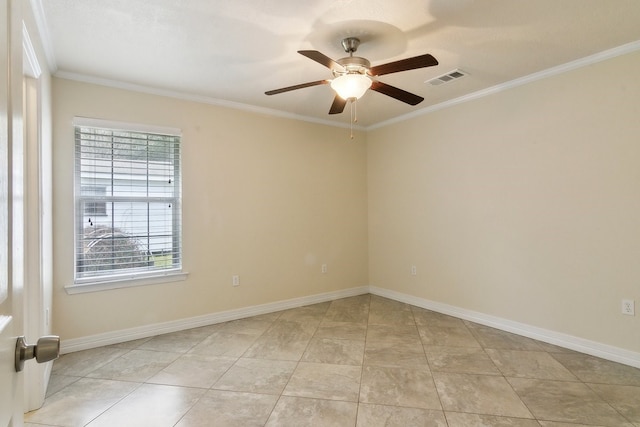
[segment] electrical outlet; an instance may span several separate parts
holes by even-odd
[[[232,278],[232,285],[235,286],[239,286],[240,284],[240,280],[239,275],[233,275]]]
[[[321,273],[325,274],[326,272],[327,274],[328,268],[327,264],[322,264],[321,267]]]
[[[622,302],[622,314],[634,316],[635,314],[635,307],[634,300],[623,299]]]

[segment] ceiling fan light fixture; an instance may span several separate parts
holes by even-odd
[[[334,78],[331,82],[331,87],[342,99],[347,100],[355,98],[359,100],[372,85],[372,80],[365,75],[357,73],[345,74]]]

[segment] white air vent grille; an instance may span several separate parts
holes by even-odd
[[[459,69],[456,69],[452,71],[438,77],[432,79],[425,82],[433,86],[437,86],[459,79],[469,74]]]

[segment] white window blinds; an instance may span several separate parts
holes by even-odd
[[[144,277],[181,269],[182,262],[181,237],[181,197],[180,140],[179,132],[156,129],[135,130],[135,126],[90,120],[77,119],[74,123],[75,127],[75,216],[76,226],[75,249],[75,283]]]

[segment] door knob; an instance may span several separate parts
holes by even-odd
[[[35,358],[38,363],[44,363],[58,358],[60,347],[60,338],[57,336],[43,336],[38,340],[36,345],[27,345],[24,336],[22,336],[17,339],[15,354],[15,368],[16,372],[22,371],[24,366],[25,361]]]

